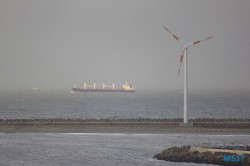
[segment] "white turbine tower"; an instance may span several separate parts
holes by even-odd
[[[188,83],[187,66],[188,68],[187,59],[187,51],[190,46],[195,45],[209,39],[213,37],[214,36],[210,36],[204,39],[195,41],[188,44],[183,44],[183,43],[178,36],[177,36],[171,32],[164,26],[163,26],[168,32],[169,34],[173,36],[174,39],[178,41],[178,43],[182,45],[183,46],[183,50],[180,59],[180,66],[178,72],[178,76],[180,73],[181,65],[184,57],[184,123],[186,123],[188,122],[187,113],[188,96],[187,94],[188,92]]]

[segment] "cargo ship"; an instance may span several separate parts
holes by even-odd
[[[75,85],[74,89],[73,87],[71,93],[86,92],[135,92],[135,88],[130,84],[126,82],[122,87],[121,89],[115,89],[115,84],[109,85],[107,85],[103,83],[102,87],[101,88],[96,86],[96,83],[92,84],[87,84],[85,82],[83,88],[77,88]]]

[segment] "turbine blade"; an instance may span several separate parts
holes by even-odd
[[[199,39],[198,41],[194,41],[193,44],[193,45],[197,44],[201,42]]]
[[[179,77],[181,70],[182,64],[181,62],[178,70],[178,75]]]
[[[209,39],[213,37],[214,36],[210,36],[201,40],[198,40],[188,44],[187,46],[195,45]]]
[[[184,50],[183,50],[181,55],[180,58],[180,65],[178,71],[178,77],[179,75],[181,70],[182,62],[183,62]]]
[[[168,31],[170,30],[164,26],[163,26],[165,30],[167,30],[170,35],[172,35],[173,38],[177,41],[183,46],[183,44],[179,37],[171,32],[172,31]]]
[[[212,38],[214,36],[210,36],[204,39],[205,40]]]
[[[180,63],[182,63],[183,59],[183,55],[181,55],[180,59]]]

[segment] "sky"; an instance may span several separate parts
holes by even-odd
[[[183,70],[178,77],[179,59],[182,48],[167,32],[163,27],[163,25],[177,35],[186,43],[213,35],[214,37],[204,42],[189,48],[188,53],[188,76],[190,89],[221,89],[250,90],[250,55],[249,51],[250,41],[250,0],[244,0],[239,1],[233,0],[126,0],[7,0],[0,0],[0,88],[14,89],[31,88],[71,88],[75,83],[78,87],[82,87],[84,82],[100,85],[104,82],[108,84],[115,83],[118,88],[127,81],[134,85],[136,89],[183,89]]]

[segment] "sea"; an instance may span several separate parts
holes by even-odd
[[[41,119],[52,118],[92,119],[112,119],[135,118],[153,118],[160,119],[183,118],[183,91],[179,90],[173,91],[162,90],[162,91],[139,90],[134,93],[95,93],[91,92],[87,93],[71,93],[69,89],[63,90],[8,90],[0,91],[0,119],[16,119],[37,118]],[[250,92],[216,91],[195,91],[189,93],[188,100],[188,118],[225,118],[250,118]]]
[[[167,133],[163,134],[155,133],[146,134],[136,133],[31,133],[0,133],[0,166],[45,166],[49,165],[54,166],[98,166],[102,165],[107,166],[179,166],[207,165],[205,164],[183,163],[168,162],[154,159],[153,156],[165,149],[175,146],[189,145],[206,146],[220,144],[250,144],[250,134],[244,134],[230,135],[230,133],[224,135],[181,133]],[[0,119],[22,119],[27,118],[31,119],[52,118],[95,119],[150,118],[163,119],[183,117],[183,91],[138,91],[135,93],[70,93],[70,90],[37,90],[6,90],[0,91]],[[250,93],[246,92],[210,91],[189,92],[188,118],[250,118]]]
[[[14,133],[8,134],[0,133],[0,165],[3,166],[79,166],[193,166],[208,165],[206,164],[182,163],[168,162],[154,159],[153,156],[158,153],[167,148],[185,145],[202,145],[206,146],[227,143],[240,143],[249,144],[250,135],[230,135],[180,134],[143,134],[99,133],[19,133]]]

